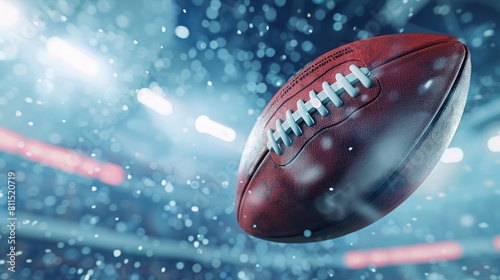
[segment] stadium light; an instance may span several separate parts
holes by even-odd
[[[2,1],[0,0],[0,27],[7,27],[14,26],[18,21],[20,17],[20,14],[18,9],[7,1]]]
[[[453,147],[455,148],[449,148],[446,150],[445,151],[441,158],[441,161],[445,163],[457,163],[462,161],[464,157],[464,155],[463,150],[457,147]]]
[[[62,39],[58,37],[52,37],[47,40],[46,47],[50,54],[59,59],[68,65],[82,73],[87,76],[97,76],[99,73],[99,64],[90,56],[83,51]]]
[[[495,152],[500,152],[500,135],[499,135],[491,137],[488,141],[487,144],[487,145],[490,151]]]
[[[165,116],[173,114],[173,106],[169,101],[158,94],[154,92],[148,88],[141,88],[137,93],[137,98],[139,102],[160,114]]]
[[[197,131],[201,133],[205,133],[222,140],[228,142],[233,142],[236,138],[236,132],[232,129],[228,127],[214,121],[205,115],[201,115],[196,119],[195,123],[195,127]]]
[[[188,28],[184,26],[180,25],[175,28],[174,32],[178,38],[184,39],[188,38],[190,33]]]

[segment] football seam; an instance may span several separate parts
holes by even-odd
[[[466,54],[461,64],[460,69],[455,77],[452,85],[449,92],[432,121],[427,127],[422,135],[406,157],[405,159],[398,167],[380,186],[388,185],[395,174],[399,174],[404,168],[415,152],[422,144],[422,143],[433,130],[437,123],[441,117],[443,112],[449,105],[452,98],[456,93],[455,91],[458,84],[465,68],[470,55],[465,45],[462,46],[466,49]],[[364,201],[373,201],[381,193],[381,189],[379,186],[378,190]],[[403,199],[400,203],[389,209],[388,213],[401,204],[405,200]],[[408,197],[418,188],[415,188],[407,197]]]

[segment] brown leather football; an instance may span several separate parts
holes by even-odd
[[[350,43],[320,56],[300,71],[281,88],[263,111],[250,134],[241,159],[237,180],[236,209],[237,220],[244,231],[253,236],[272,241],[295,243],[318,241],[338,237],[360,229],[383,217],[406,199],[430,173],[451,141],[463,112],[470,82],[471,65],[469,52],[464,44],[449,36],[426,34],[398,34],[371,38]]]

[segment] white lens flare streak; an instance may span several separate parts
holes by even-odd
[[[449,148],[446,150],[445,151],[441,158],[441,161],[444,163],[457,163],[462,161],[464,157],[464,155],[463,150],[457,147],[453,147],[455,148]]]
[[[500,135],[496,136],[494,136],[489,139],[487,143],[487,145],[490,151],[495,152],[500,152]]]
[[[165,116],[173,114],[173,105],[167,100],[160,95],[148,88],[141,88],[137,93],[137,98],[139,102],[160,114]]]
[[[208,117],[203,114],[196,119],[195,123],[195,127],[198,132],[208,134],[221,140],[228,142],[233,142],[236,138],[236,132],[232,129],[228,127],[216,122],[212,120]]]
[[[99,73],[99,65],[91,56],[87,54],[83,51],[62,39],[58,37],[52,37],[47,40],[46,47],[49,53],[63,62],[87,76],[97,76]]]
[[[20,17],[20,14],[17,8],[6,1],[0,1],[0,27],[10,27],[15,25],[18,21]]]

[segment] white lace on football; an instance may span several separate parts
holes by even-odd
[[[267,148],[281,156],[282,150],[279,144],[283,142],[285,146],[289,146],[293,143],[289,134],[293,133],[297,136],[302,135],[302,130],[299,125],[303,122],[308,126],[312,126],[315,122],[311,115],[317,110],[323,117],[329,113],[327,109],[324,105],[331,101],[337,107],[343,106],[343,102],[339,95],[345,92],[354,99],[359,93],[359,89],[353,86],[359,82],[366,88],[370,88],[373,82],[369,79],[370,71],[366,68],[360,68],[352,63],[349,68],[351,73],[346,76],[339,73],[335,75],[336,82],[332,84],[325,82],[322,83],[323,91],[317,94],[312,90],[309,92],[310,100],[304,103],[303,99],[297,101],[297,109],[294,113],[290,110],[286,111],[286,119],[283,123],[279,118],[276,122],[276,131],[269,129],[267,133],[268,137]]]

